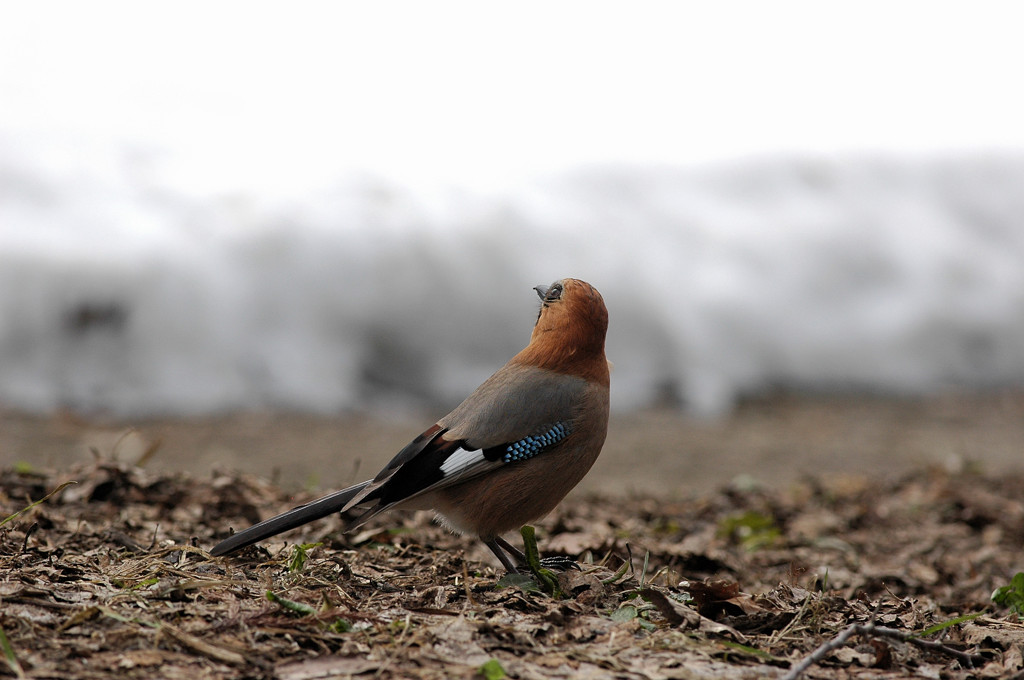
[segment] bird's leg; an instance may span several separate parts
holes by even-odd
[[[505,553],[513,556],[520,564],[525,566],[527,562],[525,554],[500,536],[494,539],[494,541]]]
[[[510,549],[511,551],[522,564],[525,564],[525,556],[499,537],[495,539],[483,540],[483,542],[499,560],[509,573],[521,573],[518,568],[503,549]]]
[[[549,557],[541,558],[540,563],[543,568],[561,571],[566,571],[570,569],[581,569],[576,561],[567,556],[551,556]],[[526,566],[527,562],[525,554],[507,541],[500,537],[493,539],[505,552],[512,555],[521,565]]]

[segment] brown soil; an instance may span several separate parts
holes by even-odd
[[[688,496],[726,484],[741,476],[781,488],[808,475],[886,477],[935,466],[958,470],[968,463],[992,474],[1024,469],[1024,393],[1009,392],[983,395],[952,395],[924,400],[875,399],[860,397],[799,398],[783,395],[744,402],[732,415],[719,420],[699,420],[674,410],[655,410],[613,417],[604,451],[579,491],[619,495]],[[159,447],[147,464],[149,470],[206,477],[215,469],[240,471],[270,479],[289,490],[337,488],[373,475],[399,450],[437,418],[439,413],[390,417],[359,414],[334,417],[273,413],[249,413],[199,419],[119,422],[64,413],[45,418],[0,412],[0,467],[24,462],[36,467],[62,469],[92,459],[91,449],[106,457],[135,461],[150,447]]]
[[[583,569],[560,575],[561,600],[533,590],[529,584],[496,588],[500,575],[486,549],[434,526],[427,514],[389,516],[358,535],[339,534],[340,518],[325,519],[229,558],[210,559],[205,552],[232,527],[240,528],[310,497],[303,484],[333,487],[372,472],[419,429],[356,418],[333,420],[302,416],[246,415],[199,422],[141,423],[126,437],[122,425],[89,423],[68,415],[43,419],[7,414],[0,425],[0,480],[0,630],[6,634],[0,674],[47,678],[152,677],[179,678],[473,677],[486,662],[517,678],[776,677],[854,623],[882,626],[823,652],[803,678],[1024,677],[1024,624],[989,596],[1024,567],[1020,552],[1024,536],[1024,398],[1003,395],[918,401],[776,399],[747,403],[725,422],[694,422],[667,411],[617,418],[605,454],[586,485],[538,527],[543,552],[577,557]],[[15,518],[3,520],[69,480],[78,481]],[[319,542],[303,565],[294,561],[294,544]],[[280,486],[231,469],[266,475],[279,468]]]

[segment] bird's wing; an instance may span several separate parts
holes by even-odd
[[[524,460],[555,447],[572,433],[576,412],[587,383],[582,379],[529,366],[511,365],[505,367],[485,382],[461,404],[399,452],[366,488],[352,498],[347,507],[376,502],[358,523],[399,503],[433,490],[461,482],[512,462]]]

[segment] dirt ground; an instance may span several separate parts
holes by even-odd
[[[797,672],[804,678],[1024,678],[1024,623],[990,595],[1024,567],[1024,395],[1007,393],[917,400],[776,397],[747,402],[723,421],[696,421],[667,410],[616,417],[603,456],[585,485],[537,527],[542,553],[571,556],[583,567],[558,575],[559,594],[540,593],[541,578],[508,582],[484,548],[435,526],[426,513],[386,517],[355,534],[340,534],[341,518],[327,518],[228,558],[210,558],[206,551],[232,527],[241,528],[353,479],[371,474],[430,420],[251,414],[196,421],[117,423],[63,414],[45,419],[5,413],[0,426],[0,675],[39,678],[433,678],[460,677],[569,678],[762,678]],[[49,499],[9,518],[71,479]]]
[[[888,399],[846,396],[808,398],[782,395],[747,401],[722,420],[699,420],[675,410],[650,410],[631,415],[613,416],[605,449],[579,490],[613,495],[688,496],[712,489],[744,476],[780,489],[807,475],[825,476],[888,477],[935,466],[956,470],[969,463],[993,474],[1024,469],[1024,392],[1002,392],[982,395],[953,394],[927,399]],[[336,488],[373,475],[400,449],[443,413],[439,412],[389,417],[361,414],[332,417],[275,413],[249,413],[202,419],[113,421],[61,413],[45,418],[0,412],[0,467],[22,462],[42,468],[65,469],[74,463],[92,461],[91,450],[132,462],[153,446],[159,447],[146,464],[149,470],[206,477],[215,469],[240,471],[270,479],[288,490]]]

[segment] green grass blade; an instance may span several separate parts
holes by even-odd
[[[524,541],[524,553],[526,558],[527,566],[536,578],[541,588],[548,594],[557,599],[564,598],[564,593],[559,589],[557,578],[552,571],[542,567],[534,529],[532,526],[523,526],[520,531]]]
[[[20,664],[6,635],[2,628],[0,628],[0,650],[1,648],[7,664],[13,673],[19,678],[25,678],[26,676],[24,671]]]
[[[0,521],[0,526],[1,526],[15,519],[24,513],[38,505],[46,501],[53,496],[58,493],[71,484],[77,484],[77,481],[72,480],[59,485],[58,487],[51,491],[42,498],[36,501],[19,511],[7,517]]]
[[[977,612],[977,613],[961,616],[932,626],[914,635],[917,637],[926,637],[958,624],[976,619],[984,614],[984,612]]]
[[[284,609],[290,611],[303,615],[314,616],[318,614],[317,610],[308,605],[281,597],[269,590],[266,593],[266,599],[280,606]]]

